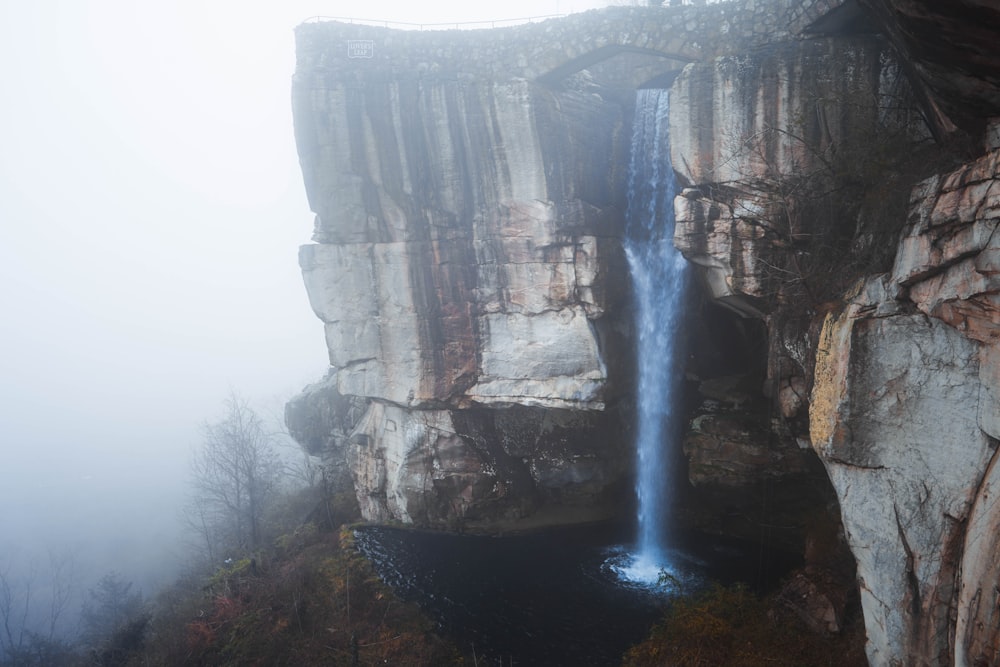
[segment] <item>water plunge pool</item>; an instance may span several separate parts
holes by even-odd
[[[741,581],[762,591],[796,563],[796,559],[754,545],[693,534],[678,534],[668,554],[671,583],[642,585],[621,576],[632,557],[631,527],[604,524],[558,528],[529,534],[501,537],[462,535],[373,526],[355,529],[357,547],[372,561],[381,578],[403,598],[418,603],[437,624],[441,632],[467,654],[475,650],[479,665],[618,665],[626,648],[642,640],[676,595],[692,595],[714,581],[726,584]]]

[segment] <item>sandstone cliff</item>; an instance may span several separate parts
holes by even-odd
[[[288,406],[288,427],[311,451],[325,452],[354,483],[365,517],[440,524],[531,514],[538,506],[567,503],[606,512],[630,501],[632,354],[629,282],[621,245],[631,116],[636,85],[667,85],[685,62],[751,42],[785,39],[831,6],[833,0],[774,0],[772,5],[737,4],[677,9],[615,8],[533,25],[487,31],[417,33],[332,22],[300,25],[293,97],[296,137],[309,202],[316,214],[314,244],[301,248],[300,261],[311,305],[325,326],[332,373]]]
[[[294,83],[296,134],[310,202],[316,213],[315,244],[302,247],[300,261],[312,308],[325,324],[332,373],[289,406],[290,426],[297,436],[314,428],[316,412],[295,406],[350,401],[356,408],[351,419],[319,436],[320,446],[334,446],[349,466],[365,518],[437,525],[526,515],[544,501],[597,507],[628,472],[627,446],[616,411],[605,409],[618,390],[607,362],[627,353],[618,331],[625,284],[617,229],[621,227],[625,117],[622,101],[585,83],[556,90],[522,78],[473,78],[465,50],[446,51],[431,38],[404,50],[411,62],[353,61],[339,57],[346,35],[322,23],[299,28],[298,72]],[[377,32],[379,54],[399,37],[386,30]]]
[[[878,12],[855,19],[888,33],[893,39],[840,34],[689,66],[674,85],[673,152],[680,175],[689,187],[677,201],[677,244],[700,269],[711,296],[742,316],[764,321],[768,329],[768,393],[781,417],[774,430],[813,446],[837,492],[847,542],[855,559],[872,665],[986,665],[999,661],[998,637],[995,493],[997,310],[994,234],[998,221],[998,159],[994,125],[984,128],[984,115],[1000,113],[984,31],[995,41],[997,12],[982,7],[933,9],[928,2],[881,2]],[[936,21],[941,29],[953,35],[970,21],[966,36],[931,49],[920,38]],[[956,167],[963,154],[945,150],[956,147],[981,156]]]
[[[998,70],[992,47],[1000,27],[997,11],[973,0],[936,7],[929,0],[745,1],[696,8],[607,10],[583,19],[477,33],[411,33],[342,24],[302,25],[293,95],[297,142],[315,223],[315,244],[302,247],[300,262],[313,309],[325,325],[332,372],[287,406],[288,428],[310,451],[324,454],[354,486],[365,518],[452,527],[530,516],[547,507],[583,508],[590,517],[627,502],[632,463],[630,428],[631,324],[621,243],[631,92],[638,84],[671,85],[672,157],[680,184],[675,241],[702,278],[690,328],[695,342],[688,370],[692,414],[684,445],[696,517],[733,532],[757,530],[780,512],[795,529],[774,539],[800,542],[828,499],[838,505],[843,539],[855,562],[872,665],[980,665],[1000,663],[997,471],[1000,365],[996,226],[1000,221],[1000,164]],[[838,630],[844,601],[823,611],[826,630]],[[945,44],[928,39],[935,30],[952,37]]]

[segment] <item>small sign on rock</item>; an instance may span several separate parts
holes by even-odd
[[[373,40],[347,40],[347,50],[348,58],[373,58],[374,44]]]

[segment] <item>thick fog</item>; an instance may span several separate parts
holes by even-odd
[[[170,578],[185,558],[177,520],[192,450],[200,442],[199,424],[216,417],[231,389],[249,399],[263,416],[278,415],[285,399],[326,371],[322,326],[309,309],[296,262],[297,245],[308,242],[312,224],[295,152],[290,109],[290,78],[294,65],[293,26],[313,15],[332,15],[414,22],[472,21],[568,12],[606,3],[563,0],[495,4],[290,1],[252,4],[230,1],[149,3],[132,0],[39,0],[0,4],[0,226],[0,565],[37,563],[47,548],[74,549],[92,578],[114,569],[147,591]]]

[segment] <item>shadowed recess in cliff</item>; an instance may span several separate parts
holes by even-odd
[[[637,94],[630,162],[626,238],[625,245],[633,286],[637,341],[637,453],[638,541],[632,560],[622,568],[621,574],[629,580],[656,583],[662,571],[670,572],[667,528],[671,504],[670,449],[678,434],[677,396],[680,384],[678,362],[682,357],[680,328],[687,284],[687,263],[673,245],[675,181],[669,155],[669,96],[666,90],[641,90]]]

